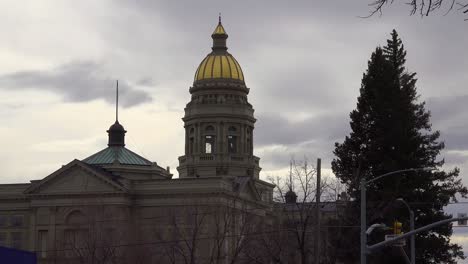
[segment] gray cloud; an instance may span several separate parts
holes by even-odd
[[[313,140],[318,141],[333,142],[345,137],[344,136],[349,129],[349,121],[346,114],[338,114],[325,114],[313,117],[310,117],[300,121],[291,121],[290,119],[274,114],[265,114],[258,116],[258,120],[255,131],[256,135],[255,139],[258,146],[262,146],[276,144],[285,144],[283,145],[297,144]]]
[[[434,129],[437,129],[441,131],[441,140],[445,142],[447,150],[468,150],[468,123],[465,121],[468,120],[468,95],[454,95],[450,96],[430,97],[427,101],[426,109],[430,110],[432,115],[431,119]]]
[[[468,154],[466,154],[458,152],[448,151],[444,151],[444,152],[442,155],[446,162],[446,165],[451,166],[455,165],[458,166],[467,162],[468,158]]]
[[[97,63],[89,62],[74,62],[68,64],[62,65],[54,69],[46,71],[22,71],[0,76],[0,89],[6,90],[14,88],[17,89],[36,89],[50,91],[61,95],[65,101],[74,102],[84,102],[103,98],[106,102],[115,103],[114,94],[115,80],[103,73],[101,68]],[[127,82],[120,80],[119,87],[120,100],[123,107],[129,107],[148,102],[152,100],[150,96],[147,92],[136,89]]]
[[[306,118],[299,121],[293,121],[289,119],[272,113],[259,115],[255,131],[255,139],[256,151],[261,158],[263,166],[269,170],[284,168],[292,157],[302,159],[305,155],[309,158],[315,158],[319,157],[323,159],[324,164],[328,164],[333,158],[334,142],[341,142],[349,130],[349,121],[346,114],[342,113],[338,114],[324,114]]]

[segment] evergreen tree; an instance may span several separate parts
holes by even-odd
[[[332,170],[339,179],[348,186],[349,195],[360,202],[360,195],[358,190],[360,178],[364,177],[368,180],[385,173],[408,168],[431,168],[439,170],[401,173],[381,179],[369,185],[367,191],[367,199],[368,203],[367,214],[368,223],[383,222],[390,226],[396,218],[409,228],[408,211],[403,208],[393,210],[389,209],[397,198],[402,198],[410,204],[415,214],[415,226],[423,226],[450,217],[443,212],[443,208],[458,193],[466,197],[468,190],[460,183],[458,167],[448,172],[440,170],[445,160],[437,158],[445,144],[439,140],[440,132],[431,130],[430,113],[426,111],[424,102],[418,102],[415,73],[408,72],[405,67],[406,51],[395,29],[385,47],[376,49],[368,64],[368,69],[363,77],[356,109],[350,113],[352,133],[341,143],[336,143],[334,153],[336,157],[332,163]],[[451,225],[444,225],[416,236],[417,263],[456,263],[456,258],[464,258],[460,246],[450,243]],[[355,215],[350,218],[358,222],[360,218]]]

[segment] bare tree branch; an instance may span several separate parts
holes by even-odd
[[[465,14],[468,13],[468,1],[464,0],[456,1],[458,0],[411,0],[406,4],[410,6],[410,16],[418,13],[422,16],[428,16],[437,10],[447,6],[447,11],[443,14],[446,15],[452,11],[455,5],[455,4],[460,7],[457,10]],[[373,16],[376,14],[382,15],[384,6],[387,5],[392,5],[394,2],[394,0],[375,0],[368,5],[371,7],[370,14],[361,18],[368,18]]]

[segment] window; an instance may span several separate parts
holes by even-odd
[[[190,137],[189,142],[189,154],[192,154],[194,151],[194,138],[192,137]]]
[[[23,215],[12,215],[11,218],[11,226],[15,227],[19,227],[23,226]]]
[[[38,233],[38,243],[39,257],[42,258],[46,258],[47,256],[47,247],[48,231],[46,230],[40,230]]]
[[[0,227],[2,227],[7,226],[7,222],[8,216],[6,215],[0,215]]]
[[[205,137],[205,152],[206,154],[210,154],[214,153],[214,136],[208,135],[206,136]]]
[[[206,127],[205,130],[205,131],[209,132],[213,132],[214,131],[214,127],[210,125]]]
[[[228,145],[227,147],[228,153],[236,153],[237,151],[237,128],[234,126],[230,126],[228,129],[227,143]]]
[[[86,245],[87,240],[88,236],[88,230],[86,229],[66,229],[64,232],[64,248],[66,249],[70,249],[65,251],[65,256],[68,257],[76,257],[77,252],[72,249],[80,248],[84,248]]]
[[[228,152],[231,153],[236,153],[237,151],[237,137],[232,135],[229,135],[228,138]]]
[[[0,246],[7,246],[7,233],[5,232],[0,232]]]
[[[252,139],[252,128],[248,127],[250,128],[247,128],[247,132],[246,141],[247,142],[246,147],[246,152],[251,155],[253,154],[253,149],[252,142],[251,137]]]
[[[12,232],[11,235],[11,247],[13,248],[20,249],[22,246],[22,233],[20,232]]]

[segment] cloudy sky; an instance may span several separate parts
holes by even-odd
[[[361,79],[371,53],[377,45],[384,45],[392,29],[398,30],[408,52],[407,63],[409,70],[417,72],[420,100],[425,101],[432,114],[433,127],[441,131],[446,148],[443,154],[448,168],[461,167],[464,182],[468,183],[468,117],[468,59],[468,23],[459,11],[445,16],[442,10],[430,17],[408,16],[409,10],[403,2],[387,7],[382,17],[358,18],[368,14],[370,0],[348,1],[183,1],[88,1],[0,1],[0,59],[0,134],[3,149],[0,153],[1,183],[23,182],[44,177],[75,158],[82,159],[107,146],[107,128],[114,122],[114,98],[115,80],[120,79],[121,101],[120,121],[128,131],[126,141],[129,148],[164,167],[169,165],[176,173],[177,157],[183,154],[183,108],[190,98],[188,91],[198,64],[210,50],[212,33],[220,11],[229,37],[228,42],[229,50],[241,64],[251,91],[249,98],[256,111],[255,154],[261,158],[262,176],[282,174],[292,156],[300,158],[305,155],[311,160],[322,157],[325,174],[329,174],[334,142],[341,141],[349,132],[349,113],[355,106]]]

